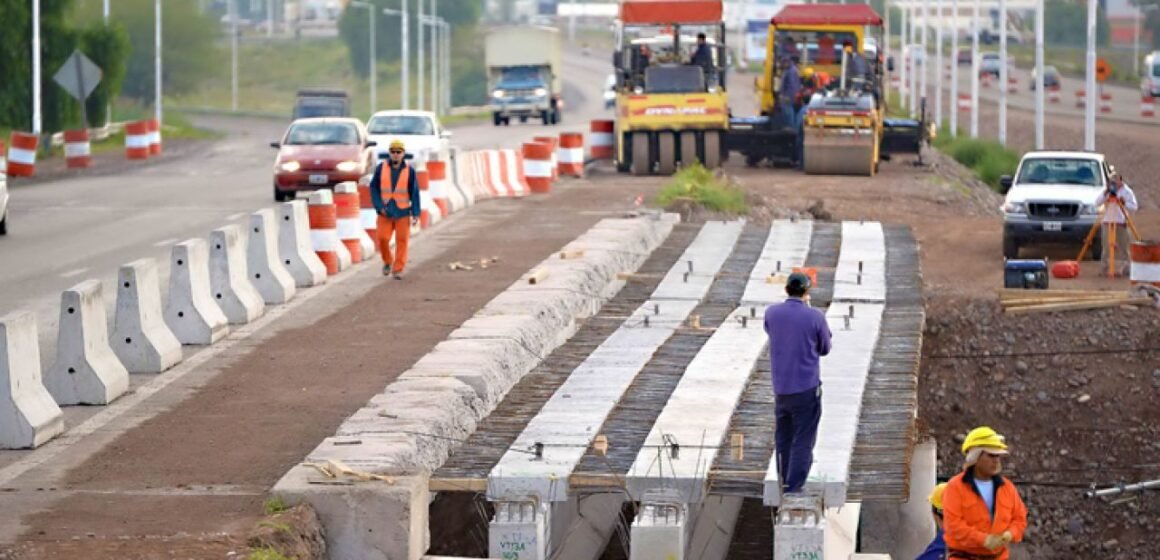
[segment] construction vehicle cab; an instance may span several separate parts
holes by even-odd
[[[760,116],[731,119],[726,148],[742,154],[750,166],[766,160],[778,164],[799,163],[810,173],[873,174],[880,159],[887,159],[892,152],[917,152],[920,147],[923,127],[919,121],[886,119],[882,56],[876,46],[882,42],[882,18],[867,4],[786,5],[771,19],[763,74],[756,81],[760,103]],[[792,60],[802,78],[802,90],[793,98],[782,91],[788,60]]]
[[[616,72],[616,158],[618,169],[638,175],[657,173],[665,175],[673,173],[678,166],[700,162],[710,168],[719,166],[723,153],[721,139],[728,126],[726,87],[726,52],[724,46],[723,6],[721,0],[623,0],[616,26],[617,49],[613,61]],[[699,35],[704,35],[704,48],[699,45]]]

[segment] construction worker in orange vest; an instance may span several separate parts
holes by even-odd
[[[973,429],[963,442],[962,451],[966,456],[965,469],[949,481],[943,495],[943,514],[948,560],[1006,560],[1009,556],[1008,544],[1021,541],[1027,525],[1027,510],[1013,483],[1001,475],[1001,457],[1009,455],[1005,439],[988,426]]]
[[[395,280],[401,280],[407,260],[411,227],[419,224],[420,214],[420,193],[417,180],[417,175],[405,161],[405,146],[400,140],[393,140],[389,146],[389,176],[387,181],[383,180],[384,163],[380,163],[376,168],[370,185],[370,189],[377,216],[377,241],[384,265],[382,269],[383,275],[394,275]],[[390,246],[393,235],[395,242],[395,250],[393,254]]]

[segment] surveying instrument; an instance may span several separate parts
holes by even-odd
[[[1096,221],[1087,235],[1083,246],[1076,260],[1082,262],[1093,242],[1096,234],[1104,223],[1104,218],[1110,208],[1114,205],[1119,208],[1127,226],[1132,240],[1139,241],[1141,238],[1132,218],[1119,195],[1119,190],[1123,185],[1122,176],[1117,175],[1109,178],[1108,195]],[[1107,274],[1111,279],[1116,277],[1115,271],[1117,227],[1109,227],[1107,233],[1108,267]],[[1110,224],[1118,227],[1120,224]]]

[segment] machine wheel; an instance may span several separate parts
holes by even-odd
[[[560,123],[562,119],[562,114],[558,107],[557,109],[556,108],[553,112],[553,124],[558,124]]]
[[[715,169],[719,167],[721,162],[720,135],[719,131],[706,131],[704,134],[704,166],[709,169]]]
[[[0,216],[0,235],[7,235],[7,210],[2,218]]]
[[[686,167],[690,166],[699,161],[697,147],[697,141],[695,132],[691,131],[680,132],[680,162],[681,166]]]
[[[761,162],[763,158],[759,155],[755,154],[746,154],[745,157],[745,163],[747,167],[753,168],[758,166]]]
[[[503,122],[504,120],[502,116],[498,113],[493,113],[493,122],[494,126],[500,126]]]
[[[551,114],[549,110],[541,111],[540,117],[543,125],[547,125],[551,124]]]
[[[665,176],[672,175],[676,169],[676,137],[674,133],[668,132],[659,132],[658,137],[658,173]]]
[[[649,137],[648,133],[636,133],[631,136],[632,157],[631,164],[631,174],[639,176],[651,174],[651,164],[652,160],[649,147]]]
[[[520,116],[519,118],[519,122],[522,123],[526,123],[528,119],[528,117],[526,116]]]
[[[1005,258],[1010,259],[1018,259],[1020,246],[1017,239],[1011,233],[1004,232],[1003,241],[1003,253]]]

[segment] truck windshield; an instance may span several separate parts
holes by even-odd
[[[1158,60],[1153,63],[1151,70],[1151,76],[1154,77],[1160,78],[1160,60]]]
[[[509,88],[533,88],[543,86],[543,80],[538,69],[530,67],[516,67],[503,70],[500,77],[500,84]]]
[[[645,79],[645,92],[650,93],[696,93],[705,91],[705,80],[703,70],[700,66],[663,66],[661,67],[651,67],[646,70]]]
[[[425,117],[401,115],[373,116],[368,125],[368,133],[373,134],[422,135],[431,135],[435,134],[431,120]]]
[[[285,145],[340,145],[359,144],[358,131],[354,125],[349,123],[319,122],[304,122],[292,124],[286,136]]]
[[[777,31],[776,56],[778,61],[784,56],[799,56],[800,64],[807,65],[815,64],[824,65],[840,64],[842,47],[845,41],[851,42],[854,46],[858,45],[857,37],[853,32],[807,31]]]
[[[1017,179],[1016,184],[1056,184],[1077,185],[1099,187],[1103,185],[1101,167],[1098,161],[1090,159],[1066,158],[1029,158],[1024,160]]]

